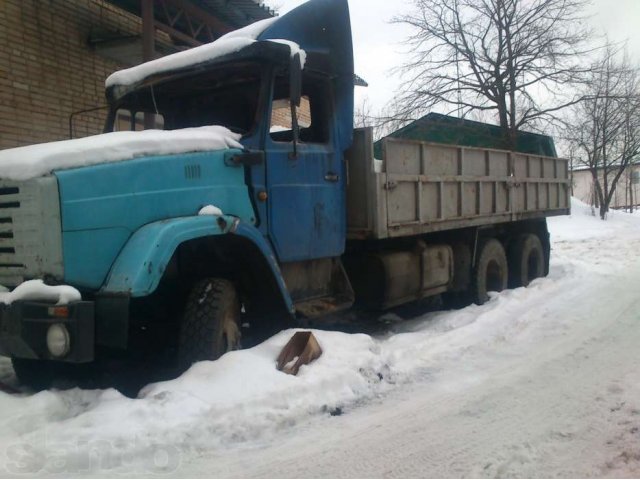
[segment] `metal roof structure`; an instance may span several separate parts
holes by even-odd
[[[107,2],[144,19],[145,8],[153,13],[154,27],[168,34],[178,43],[182,43],[186,46],[195,46],[213,41],[220,36],[228,32],[245,26],[259,20],[276,16],[275,12],[266,6],[259,0],[106,0]]]
[[[192,0],[195,4],[200,4],[202,8],[213,13],[218,15],[230,24],[237,28],[245,26],[259,20],[275,16],[275,12],[266,6],[260,0]]]
[[[263,4],[261,0],[102,0],[107,3],[141,18],[142,22],[142,34],[133,34],[110,30],[100,26],[93,27],[87,42],[98,53],[124,66],[132,66],[155,58],[212,42],[224,34],[260,20],[276,16],[275,12]]]

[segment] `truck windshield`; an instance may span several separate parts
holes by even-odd
[[[222,125],[237,133],[248,134],[253,130],[256,120],[261,80],[260,70],[257,65],[235,66],[231,68],[223,68],[180,76],[149,87],[144,87],[130,94],[115,113],[112,130],[140,130],[152,128],[170,130],[211,125]]]

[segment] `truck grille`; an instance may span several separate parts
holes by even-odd
[[[53,175],[22,181],[0,180],[0,285],[7,287],[15,287],[27,279],[46,278],[63,279],[63,273],[60,203],[57,180]]]
[[[19,211],[21,205],[20,190],[19,186],[0,186],[0,284],[4,286],[16,286],[24,280],[25,265],[16,258],[16,253],[14,231],[14,219]]]

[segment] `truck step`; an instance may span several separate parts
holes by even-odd
[[[304,301],[295,304],[296,313],[303,318],[313,318],[341,311],[350,308],[353,303],[353,297],[340,296],[327,296]]]

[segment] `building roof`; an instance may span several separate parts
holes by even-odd
[[[216,15],[234,27],[239,28],[250,24],[256,21],[275,16],[275,12],[266,6],[260,0],[192,0],[193,4],[197,4],[206,11]]]
[[[583,164],[581,164],[571,169],[572,172],[590,172],[592,168]],[[640,160],[635,161],[631,161],[626,167],[640,167]],[[612,172],[618,169],[620,165],[612,165],[608,167]],[[600,166],[595,169],[598,171],[602,171],[604,167]]]
[[[266,6],[259,0],[155,0],[154,5],[154,15],[156,23],[163,24],[176,31],[185,33],[201,43],[209,42],[214,39],[206,36],[208,29],[212,29],[217,37],[229,31],[243,27],[260,20],[276,16],[275,12]],[[141,0],[106,0],[107,2],[136,15],[141,17]],[[198,28],[198,25],[206,25],[207,29]]]

